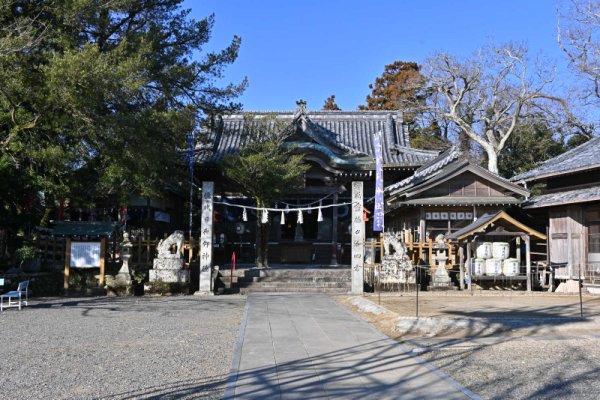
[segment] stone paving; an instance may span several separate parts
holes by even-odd
[[[426,398],[461,399],[478,397],[450,378],[411,353],[403,346],[391,340],[368,324],[323,294],[250,294],[248,298],[233,361],[233,365],[225,395],[225,399],[314,399],[318,398],[347,399],[403,399]]]

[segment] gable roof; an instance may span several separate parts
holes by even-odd
[[[523,208],[529,209],[547,207],[578,203],[590,202],[595,201],[600,201],[600,185],[598,186],[594,186],[552,193],[548,193],[533,197],[523,203]]]
[[[583,144],[560,155],[540,163],[536,168],[510,178],[514,182],[521,181],[530,182],[558,175],[583,171],[600,168],[600,137],[596,137]]]
[[[407,167],[416,168],[437,156],[438,152],[410,148],[407,126],[403,123],[401,114],[391,111],[324,111],[307,111],[304,103],[299,102],[299,107],[296,111],[254,112],[240,112],[223,116],[217,128],[209,133],[209,145],[197,149],[198,155],[196,161],[200,163],[216,164],[226,155],[238,152],[243,142],[245,116],[250,115],[259,116],[270,114],[296,125],[298,130],[312,140],[294,144],[300,148],[304,147],[325,154],[336,167],[348,168],[375,169],[373,137],[375,133],[382,131],[382,153],[384,167]]]
[[[483,232],[494,223],[501,221],[508,225],[508,226],[516,228],[524,232],[541,240],[546,240],[547,236],[525,225],[513,218],[504,211],[500,211],[493,214],[485,214],[469,225],[447,236],[447,239],[454,240],[462,240],[479,232]]]
[[[523,196],[529,196],[529,191],[497,175],[478,165],[469,155],[464,153],[458,147],[453,146],[442,154],[417,169],[413,175],[384,189],[384,193],[388,194],[390,198],[406,197],[407,199],[414,196],[419,193],[438,185],[463,173],[469,171],[514,193]],[[495,198],[494,204],[514,204],[515,201],[508,200],[508,202],[504,201],[500,198]],[[472,200],[469,204],[474,204]],[[444,199],[440,196],[440,200]],[[517,199],[516,203],[520,203]]]

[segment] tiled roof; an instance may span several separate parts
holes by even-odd
[[[456,206],[465,206],[478,205],[482,206],[487,205],[501,205],[520,204],[521,200],[513,197],[503,196],[476,197],[458,196],[438,196],[440,197],[424,198],[418,198],[402,201],[402,205],[423,206],[445,206],[449,205]]]
[[[265,112],[241,112],[223,116],[220,126],[214,132],[209,132],[208,143],[202,148],[209,151],[199,152],[198,162],[209,163],[217,163],[226,155],[239,151],[241,145],[246,115],[253,115],[257,116],[269,114],[274,114],[281,119],[296,123],[301,130],[316,141],[327,147],[342,158],[363,157],[374,167],[373,135],[379,131],[383,132],[382,143],[383,165],[389,167],[398,166],[417,167],[436,157],[438,152],[415,149],[410,147],[407,128],[402,122],[401,115],[391,111],[314,111],[299,110],[295,112],[291,111]]]
[[[578,189],[553,193],[549,193],[533,197],[522,204],[524,208],[537,208],[554,206],[595,201],[600,201],[600,186],[595,186],[591,187],[583,188]]]
[[[510,181],[535,181],[543,178],[560,174],[597,168],[600,168],[600,137],[596,137],[583,144],[560,155],[543,162],[537,167],[531,170],[513,177]]]
[[[462,157],[463,155],[461,151],[455,146],[452,147],[436,157],[430,160],[417,169],[413,175],[401,181],[386,187],[384,191],[387,193],[394,194],[398,193],[425,181],[438,174],[446,167]]]

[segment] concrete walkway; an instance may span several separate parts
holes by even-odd
[[[226,399],[394,399],[462,399],[478,397],[440,371],[412,354],[403,346],[390,339],[325,295],[321,294],[250,294],[248,298],[233,361],[233,365],[225,395]]]

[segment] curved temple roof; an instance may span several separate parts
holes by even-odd
[[[226,155],[238,152],[243,142],[245,116],[252,115],[257,117],[273,114],[278,118],[289,120],[291,124],[296,124],[298,132],[302,133],[302,139],[294,138],[292,144],[323,155],[333,167],[345,169],[374,169],[374,156],[373,135],[379,131],[383,133],[382,150],[384,167],[418,167],[437,156],[438,152],[410,148],[407,126],[403,123],[401,114],[393,111],[307,111],[303,102],[298,102],[299,108],[295,111],[261,112],[241,112],[223,116],[217,129],[209,134],[209,144],[201,149],[197,161],[201,163],[217,163]]]

